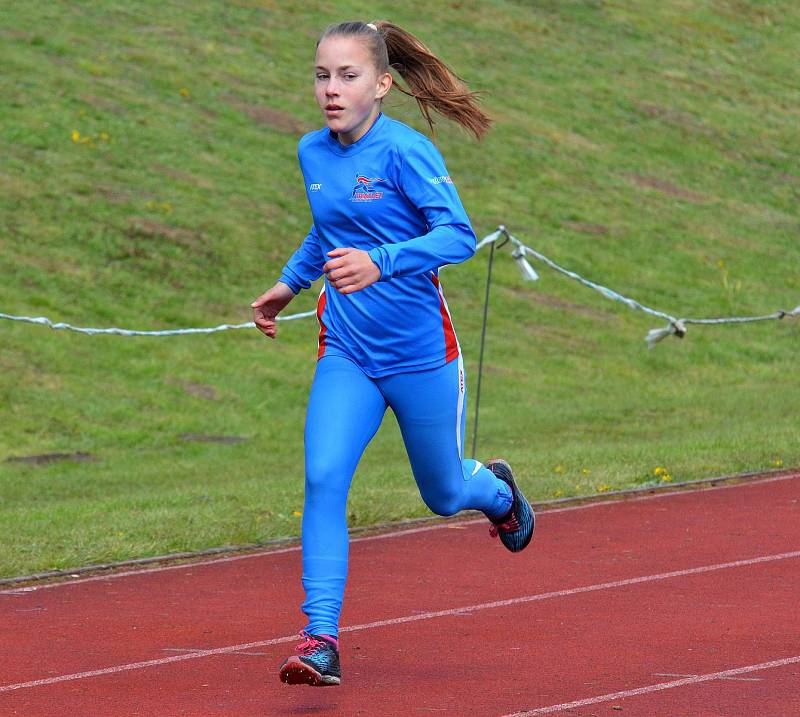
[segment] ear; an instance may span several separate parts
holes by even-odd
[[[375,99],[382,99],[387,95],[391,88],[393,81],[391,73],[387,72],[382,74],[378,77],[376,88],[376,94]]]

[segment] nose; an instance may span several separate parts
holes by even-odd
[[[338,95],[338,83],[332,76],[328,81],[325,88],[325,92],[326,96],[330,97]]]

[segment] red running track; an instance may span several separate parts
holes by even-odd
[[[668,717],[798,717],[800,707],[800,474],[698,491],[680,492],[542,512],[531,548],[514,556],[488,537],[487,521],[453,522],[353,540],[342,635],[343,685],[335,689],[280,684],[277,667],[292,650],[302,622],[299,550],[295,548],[1,592],[0,715],[48,716],[197,715],[313,715],[527,717],[544,714]]]

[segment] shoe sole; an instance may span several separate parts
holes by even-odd
[[[491,470],[490,465],[498,464],[504,466],[508,471],[511,480],[513,485],[508,486],[512,489],[512,493],[515,493],[523,499],[528,505],[531,516],[531,531],[526,540],[522,545],[515,549],[510,547],[503,542],[504,546],[513,553],[518,553],[525,549],[531,542],[535,528],[536,517],[533,508],[530,503],[519,488],[513,476],[513,471],[509,463],[503,459],[498,458],[489,460],[484,464],[487,469]]]
[[[340,678],[332,675],[323,675],[304,662],[298,657],[292,656],[285,662],[280,671],[280,680],[287,684],[304,684],[312,686],[335,686],[340,684]]]

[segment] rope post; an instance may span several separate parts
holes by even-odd
[[[476,402],[473,435],[472,452],[472,458],[476,460],[476,450],[478,430],[482,372],[484,355],[485,340],[488,316],[488,311],[490,290],[493,259],[495,248],[495,242],[492,242],[490,248],[485,296],[482,328],[480,346],[478,376],[476,395]]]
[[[492,240],[489,254],[486,286],[484,307],[482,328],[480,346],[478,376],[476,395],[475,417],[474,422],[472,449],[472,458],[476,460],[476,451],[478,431],[480,398],[485,341],[487,325],[490,290],[494,252],[496,242]]]

